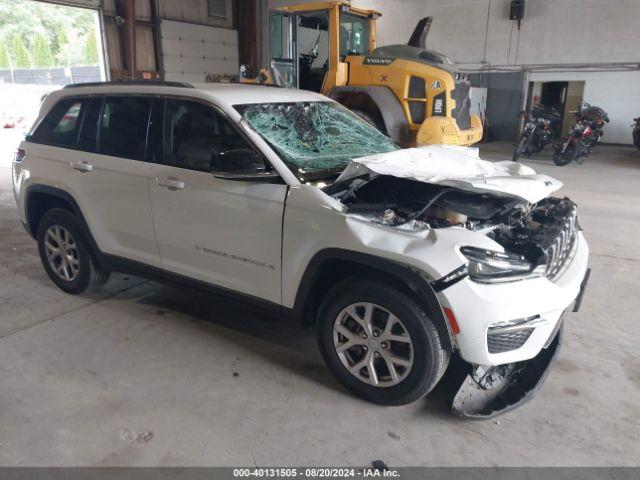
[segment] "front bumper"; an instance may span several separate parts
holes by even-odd
[[[569,307],[564,311],[549,339],[537,356],[528,361],[496,366],[471,365],[458,359],[454,359],[449,377],[458,388],[451,401],[451,409],[455,415],[470,419],[488,419],[519,407],[533,398],[542,386],[554,364],[562,343],[565,315],[570,311],[578,312],[590,275],[590,269],[587,269],[580,286],[579,293],[573,304],[573,308]]]
[[[562,327],[555,333],[549,344],[532,360],[485,369],[479,366],[469,369],[470,365],[462,366],[461,371],[466,373],[452,401],[451,408],[454,414],[461,417],[472,419],[487,419],[502,414],[519,407],[534,397],[546,379],[556,360],[562,341],[563,331]]]
[[[463,360],[469,363],[483,366],[508,364],[530,360],[537,356],[555,332],[564,312],[578,298],[588,267],[588,245],[581,232],[578,232],[577,248],[563,274],[553,282],[542,277],[508,283],[482,284],[471,281],[467,278],[437,293],[442,306],[451,309],[459,327],[459,333],[453,336],[453,342]],[[487,337],[490,328],[524,320],[535,319],[535,326],[524,343],[517,348],[497,353],[490,353]]]

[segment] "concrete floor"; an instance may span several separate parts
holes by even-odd
[[[393,466],[422,465],[490,465],[515,466],[640,465],[640,330],[637,319],[640,268],[637,237],[640,233],[640,156],[631,148],[601,146],[582,166],[553,167],[548,153],[527,163],[566,182],[563,192],[579,203],[582,223],[591,246],[593,275],[581,311],[567,320],[566,340],[558,362],[537,398],[522,408],[486,423],[454,420],[440,402],[431,398],[405,407],[385,408],[363,402],[346,393],[323,366],[310,331],[258,315],[242,306],[118,274],[97,294],[74,298],[61,292],[49,281],[40,264],[35,244],[21,228],[11,190],[10,165],[4,156],[0,165],[0,448],[0,465],[365,465],[378,458]],[[482,147],[485,158],[510,159],[511,144],[490,144]]]

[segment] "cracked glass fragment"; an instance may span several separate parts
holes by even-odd
[[[398,146],[389,138],[341,105],[333,102],[298,102],[290,103],[247,104],[235,106],[250,126],[268,142],[298,177],[304,180],[340,173],[352,159],[377,153],[383,153],[398,150]]]

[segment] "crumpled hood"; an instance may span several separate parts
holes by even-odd
[[[546,175],[536,174],[534,170],[517,162],[507,161],[491,162],[480,159],[478,148],[444,145],[430,145],[361,157],[353,160],[336,181],[346,180],[370,171],[380,174],[412,179],[427,183],[456,187],[462,190],[476,192],[481,191],[506,194],[522,198],[531,203],[536,203],[562,187],[562,182]]]

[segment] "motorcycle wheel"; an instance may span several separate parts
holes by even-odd
[[[518,143],[515,150],[513,154],[512,161],[517,162],[521,154],[523,153],[527,146],[529,138],[531,137],[525,137],[523,136]]]
[[[532,149],[532,153],[540,153],[544,148],[548,142],[543,141],[545,140],[539,139],[535,144]]]
[[[576,148],[576,143],[570,143],[563,152],[560,146],[554,154],[553,159],[554,163],[558,166],[566,166],[577,158],[579,148]]]

